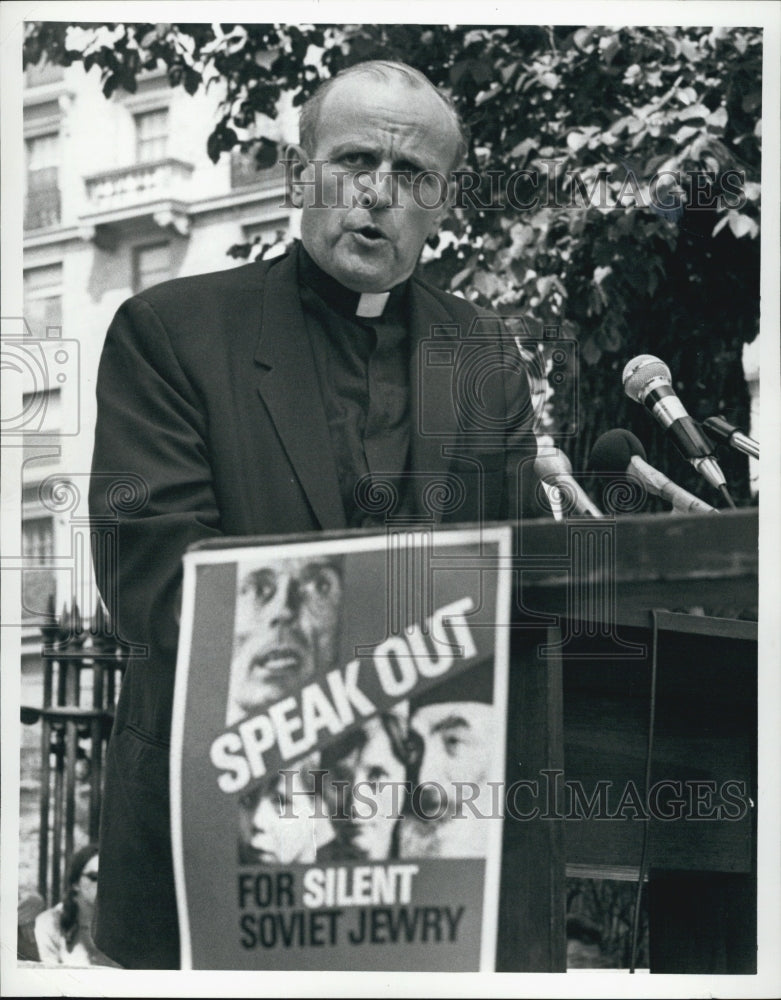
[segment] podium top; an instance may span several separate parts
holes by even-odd
[[[529,606],[566,615],[571,605],[573,583],[597,587],[611,582],[615,589],[616,622],[645,626],[651,607],[723,618],[756,620],[758,599],[758,511],[753,508],[704,514],[665,514],[625,516],[614,519],[574,518],[564,522],[521,522],[518,529],[521,558],[537,557],[538,567],[524,574],[523,599]],[[569,565],[554,565],[554,552],[569,556]]]

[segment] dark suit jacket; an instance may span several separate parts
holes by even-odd
[[[111,957],[129,967],[177,967],[178,941],[170,852],[168,784],[168,749],[177,639],[177,611],[181,556],[190,544],[213,537],[301,533],[346,527],[314,361],[299,300],[295,253],[283,258],[161,284],[125,302],[107,333],[98,376],[98,415],[90,496],[96,576],[120,639],[146,649],[132,658],[123,681],[107,762],[101,840],[97,943]],[[519,466],[535,452],[527,382],[514,347],[496,339],[469,336],[476,311],[471,305],[413,278],[411,290],[411,472],[420,487],[420,502],[435,521],[468,522],[517,516],[516,484]],[[450,490],[437,490],[435,481],[450,475]]]

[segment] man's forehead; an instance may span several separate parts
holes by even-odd
[[[309,556],[276,560],[246,568],[241,575],[252,578],[262,575],[278,576],[283,575],[307,575],[325,569],[329,569],[339,573],[339,562],[328,557],[313,557]]]
[[[416,710],[411,720],[412,725],[418,728],[426,728],[430,730],[452,728],[459,726],[471,726],[485,710],[491,711],[491,706],[478,702],[443,702],[425,705]]]
[[[352,75],[336,82],[323,101],[317,126],[317,145],[331,145],[348,137],[369,142],[388,131],[397,131],[402,137],[405,129],[412,133],[424,128],[429,136],[443,142],[452,142],[455,148],[458,138],[455,122],[446,105],[431,88],[416,85],[401,75],[386,79],[378,79],[368,73]]]

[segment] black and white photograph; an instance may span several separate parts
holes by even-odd
[[[781,980],[780,722],[781,406],[781,5],[776,0],[511,4],[352,2],[192,0],[38,3],[9,0],[0,9],[2,504],[0,579],[2,598],[2,995],[771,996]]]

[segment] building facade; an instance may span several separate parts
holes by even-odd
[[[108,100],[102,94],[98,67],[86,73],[80,63],[66,68],[46,64],[26,70],[24,92],[25,189],[23,254],[24,280],[23,362],[22,579],[23,658],[37,656],[41,638],[37,628],[53,602],[58,611],[75,600],[85,618],[93,613],[98,599],[91,577],[86,499],[96,412],[95,381],[103,340],[115,311],[125,299],[151,285],[170,278],[235,266],[242,262],[227,255],[228,247],[257,239],[273,241],[289,230],[290,210],[285,206],[283,169],[257,171],[251,154],[223,154],[215,165],[207,156],[206,142],[216,120],[220,92],[218,86],[190,97],[181,87],[170,88],[164,68],[140,75],[136,93],[117,92]],[[270,125],[281,142],[295,140],[295,116],[287,109]]]

